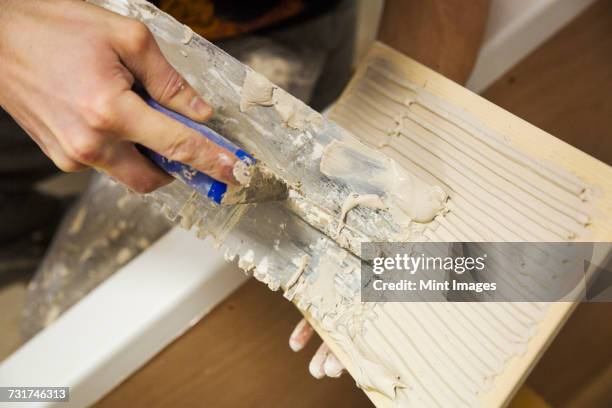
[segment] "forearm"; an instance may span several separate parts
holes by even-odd
[[[468,78],[474,65],[482,41],[488,13],[489,0],[386,0],[378,35],[379,40],[459,83],[464,83]]]

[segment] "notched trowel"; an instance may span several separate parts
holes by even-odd
[[[277,176],[264,165],[257,162],[254,157],[225,138],[207,126],[165,108],[150,98],[146,97],[146,101],[151,107],[173,119],[195,130],[204,137],[217,145],[227,149],[240,160],[235,167],[245,178],[245,185],[229,185],[213,178],[185,164],[171,160],[147,148],[139,146],[140,150],[165,172],[178,179],[217,204],[228,205],[285,200],[288,195],[288,186],[286,182]]]
[[[347,217],[352,195],[377,195],[383,199],[388,190],[378,182],[389,174],[395,174],[395,166],[391,160],[374,149],[362,144],[353,135],[215,46],[148,2],[128,0],[87,0],[147,24],[168,60],[190,83],[199,94],[218,108],[216,112],[215,130],[252,149],[267,165],[288,182],[288,186],[258,162],[255,166],[259,171],[246,190],[235,190],[179,163],[171,162],[152,152],[146,152],[164,170],[183,182],[166,185],[147,196],[173,222],[187,229],[195,228],[198,237],[212,236],[227,259],[236,259],[240,268],[254,272],[253,276],[275,290],[282,287],[287,298],[295,301],[303,309],[318,296],[308,297],[304,291],[321,269],[326,271],[320,275],[355,277],[341,292],[344,300],[359,297],[359,279],[361,243],[387,241],[392,237],[406,237],[406,225],[397,221],[387,209],[359,208]],[[216,143],[227,148],[246,162],[255,163],[253,157],[202,125],[191,121],[150,102],[153,107],[199,132]],[[351,160],[347,170],[355,170],[355,174],[344,175],[321,171],[321,164],[327,155],[328,160]],[[329,146],[358,146],[361,153],[351,156],[330,154]],[[261,205],[216,205],[227,203],[283,199],[287,200],[266,202]],[[243,106],[243,99],[248,97],[250,92],[257,97],[253,106]]]

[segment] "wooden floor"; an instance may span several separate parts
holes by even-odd
[[[255,282],[248,282],[204,319],[101,401],[97,407],[129,406],[134,407],[202,406],[223,407],[359,407],[371,406],[365,396],[355,388],[351,378],[315,380],[308,375],[307,364],[317,345],[313,344],[306,350],[296,354],[288,350],[287,339],[293,325],[300,317],[298,312],[278,294]],[[502,107],[603,161],[612,164],[612,0],[600,0],[582,15],[511,70],[485,92],[484,96]],[[593,304],[580,306],[528,380],[528,384],[548,402],[555,406],[612,407],[611,383],[612,339],[612,304]]]
[[[484,92],[483,96],[496,104],[572,145],[605,162],[612,165],[612,0],[600,0],[507,73]]]
[[[288,348],[288,337],[294,325],[301,317],[297,309],[278,293],[272,292],[265,286],[253,280],[244,285],[187,333],[172,344],[100,402],[98,408],[128,407],[132,408],[177,407],[348,407],[372,407],[366,396],[355,388],[354,382],[348,375],[338,379],[315,380],[308,373],[308,361],[320,343],[319,339],[301,352],[295,353]]]

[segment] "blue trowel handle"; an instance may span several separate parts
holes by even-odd
[[[145,147],[139,145],[139,149],[158,166],[167,173],[180,180],[198,191],[203,195],[208,197],[216,203],[220,203],[227,189],[227,184],[216,180],[209,176],[194,169],[188,165],[168,159]],[[251,164],[256,163],[253,157],[213,130],[206,126],[165,108],[150,98],[146,97],[145,100],[151,107],[164,114],[195,130],[206,138],[218,145],[227,149],[240,159]]]

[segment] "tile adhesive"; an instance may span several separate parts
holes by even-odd
[[[589,187],[572,175],[529,158],[450,107],[388,69],[383,61],[374,61],[352,90],[332,112],[332,118],[377,152],[374,156],[364,150],[361,144],[333,141],[320,149],[320,171],[329,177],[367,179],[383,187],[386,195],[350,193],[342,206],[335,239],[342,242],[339,232],[344,228],[347,215],[357,207],[388,211],[404,228],[402,236],[388,236],[389,240],[408,241],[415,239],[415,228],[420,231],[419,238],[434,241],[551,241],[584,238],[590,218]],[[309,258],[297,259],[298,273],[286,296],[311,315],[355,364],[354,376],[358,387],[385,395],[399,406],[479,406],[478,396],[491,389],[495,376],[502,372],[507,360],[524,352],[547,308],[544,303],[433,303],[429,302],[365,304],[345,296],[355,294],[345,287],[359,280],[359,263],[347,257],[346,251],[331,250],[314,265],[308,265]],[[245,110],[256,105],[277,109],[288,125],[297,129],[305,119],[277,97],[279,90],[257,73],[248,73],[244,82],[240,107]],[[355,157],[370,154],[371,166],[355,168]],[[299,278],[307,266],[319,272],[315,280]],[[264,280],[260,265],[241,265],[255,267],[255,275]],[[294,206],[300,206],[300,197],[294,195]],[[382,161],[388,163],[384,168],[375,164]]]
[[[249,117],[273,111],[282,119],[286,138],[282,146],[258,150],[257,144],[244,146],[266,163],[283,162],[273,152],[292,148],[284,159],[288,166],[317,166],[313,184],[339,179],[354,187],[354,192],[329,189],[314,202],[311,194],[303,194],[301,183],[295,180],[287,202],[210,211],[210,218],[193,217],[195,209],[207,206],[194,194],[186,192],[177,216],[183,227],[200,229],[200,235],[213,234],[217,239],[253,246],[244,248],[238,264],[274,290],[282,288],[284,295],[306,313],[350,359],[351,373],[359,387],[386,397],[397,406],[479,406],[479,396],[489,391],[510,358],[522,355],[549,305],[531,302],[515,303],[360,303],[360,275],[359,250],[362,241],[564,241],[589,239],[588,227],[595,211],[590,201],[597,191],[569,172],[525,155],[501,136],[466,113],[441,100],[409,80],[387,60],[374,58],[331,113],[331,118],[349,132],[342,139],[313,138],[322,123],[321,115],[310,112],[263,76],[251,70],[230,77],[225,68],[208,64],[210,49],[191,54],[190,43],[202,40],[173,20],[158,19],[153,31],[168,60],[181,67],[186,79],[219,110],[219,125],[239,130],[237,122],[249,121],[255,135],[240,139],[247,143],[256,136],[261,144],[274,139],[271,130]],[[147,22],[158,15],[155,8],[140,1],[100,0],[94,2]],[[277,269],[270,263],[265,251],[286,255],[288,268]],[[301,219],[334,239],[318,238],[310,242]],[[237,108],[219,97],[220,89],[241,97]],[[298,237],[309,244],[309,253],[296,250]],[[260,230],[273,231],[261,237],[262,243],[250,238]],[[284,284],[277,278],[281,273],[291,274]],[[335,213],[324,205],[340,202]],[[227,259],[232,260],[237,252],[227,251]],[[290,173],[286,168],[279,167],[280,175]],[[251,210],[259,216],[244,217]],[[301,175],[305,178],[312,177],[313,171]],[[178,43],[184,48],[166,45]]]

